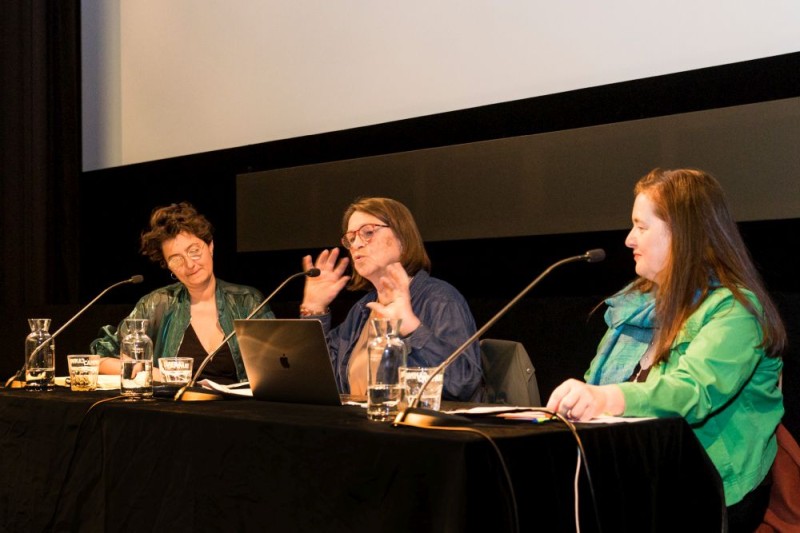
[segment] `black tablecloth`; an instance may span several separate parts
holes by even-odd
[[[113,393],[32,392],[0,389],[0,465],[4,483],[0,497],[0,521],[7,531],[480,531],[513,531],[515,521],[510,488],[497,453],[488,439],[476,433],[398,427],[366,420],[364,410],[356,406],[328,407],[236,400],[197,403],[96,401],[112,397]],[[579,485],[581,531],[720,531],[724,505],[719,477],[685,421],[677,418],[618,424],[578,424],[578,434],[586,451],[590,477],[581,471]],[[560,422],[473,425],[495,442],[510,473],[521,531],[575,532],[573,485],[578,454],[574,437]]]

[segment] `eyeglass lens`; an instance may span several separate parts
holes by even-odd
[[[202,256],[202,245],[196,245],[189,248],[186,252],[186,256],[194,262],[196,262],[200,260]],[[173,268],[178,268],[183,267],[186,263],[186,258],[182,255],[177,255],[168,260],[169,266]]]
[[[377,230],[388,226],[384,225],[370,224],[366,224],[355,230],[345,233],[342,238],[342,243],[344,247],[349,249],[354,243],[357,234],[365,243],[371,240]]]

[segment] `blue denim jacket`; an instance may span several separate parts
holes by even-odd
[[[433,367],[438,366],[476,331],[474,318],[463,296],[451,284],[432,277],[425,271],[420,271],[415,274],[410,286],[412,309],[421,322],[420,326],[403,340],[409,345],[408,366]],[[349,393],[348,365],[353,349],[367,322],[371,310],[365,305],[376,300],[377,292],[373,289],[352,307],[343,323],[331,330],[331,314],[319,316],[327,335],[333,365],[339,391]],[[480,385],[482,376],[479,346],[476,341],[469,347],[445,370],[443,399],[450,400],[468,401],[480,394]]]

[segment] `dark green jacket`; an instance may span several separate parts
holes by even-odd
[[[149,320],[147,334],[154,343],[154,366],[160,357],[173,357],[177,355],[186,329],[190,322],[190,300],[188,292],[183,284],[177,283],[156,290],[142,297],[127,318],[144,318]],[[226,337],[233,331],[233,320],[246,318],[263,300],[262,294],[255,288],[226,282],[216,278],[216,298],[219,322]],[[117,328],[107,325],[101,329],[101,337],[93,341],[90,346],[90,352],[104,356],[119,357],[120,341],[126,334],[124,319]],[[236,336],[234,334],[228,342],[239,381],[247,380]],[[265,305],[254,318],[275,318],[269,307]]]

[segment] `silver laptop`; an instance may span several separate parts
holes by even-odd
[[[247,376],[255,399],[267,401],[324,405],[341,405],[322,324],[319,320],[303,319],[236,319],[234,326]]]

